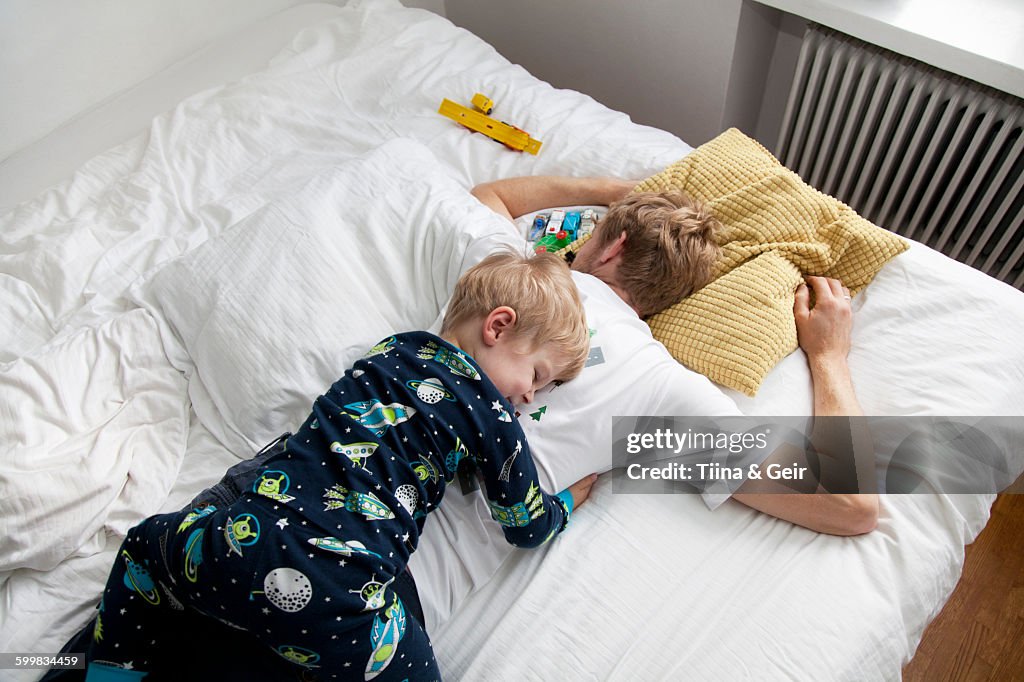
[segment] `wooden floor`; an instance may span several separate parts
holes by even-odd
[[[913,660],[903,670],[905,682],[988,681],[1024,681],[1024,494],[1002,494],[993,506],[991,519],[976,541],[967,548],[964,571],[955,591],[938,617],[928,627]]]

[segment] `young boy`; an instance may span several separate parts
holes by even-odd
[[[583,309],[565,264],[553,256],[524,257],[508,253],[490,256],[460,278],[438,337],[425,332],[400,333],[377,344],[314,403],[312,413],[280,454],[268,458],[252,487],[233,504],[151,517],[129,531],[107,583],[88,654],[88,681],[139,679],[159,664],[154,656],[167,632],[185,627],[197,612],[245,632],[319,679],[440,679],[426,632],[407,612],[391,586],[417,545],[427,514],[436,507],[463,460],[477,468],[493,513],[512,545],[537,547],[564,529],[574,505],[585,499],[594,480],[591,476],[553,497],[540,489],[533,461],[512,404],[529,403],[535,391],[552,382],[570,380],[582,369],[589,347]],[[244,657],[244,650],[224,653]]]

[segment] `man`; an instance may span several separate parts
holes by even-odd
[[[673,360],[663,345],[654,340],[642,318],[658,312],[707,283],[718,248],[710,239],[716,224],[704,208],[684,197],[644,197],[622,201],[637,183],[610,178],[578,178],[531,176],[480,184],[471,191],[479,201],[510,221],[540,208],[575,205],[610,205],[608,214],[598,223],[590,240],[578,251],[572,264],[574,279],[587,311],[588,325],[597,330],[590,343],[595,361],[570,383],[533,398],[537,411],[520,417],[546,486],[571,482],[592,471],[610,470],[612,415],[712,416],[740,414],[735,404],[711,382]],[[451,494],[409,566],[417,584],[429,630],[444,621],[462,600],[491,578],[509,552],[503,547],[479,495]],[[799,343],[808,358],[813,384],[815,415],[861,415],[846,360],[850,345],[851,313],[848,291],[836,280],[812,276],[796,293],[795,312]],[[877,495],[820,495],[765,493],[752,480],[731,496],[752,508],[825,534],[854,535],[872,531],[878,519]],[[713,509],[729,496],[704,494],[705,503]],[[672,239],[658,239],[664,231],[673,234]],[[816,304],[810,308],[810,291],[814,291]]]
[[[837,279],[810,277],[798,290],[794,309],[799,343],[807,357],[813,383],[815,416],[863,415],[856,397],[846,358],[849,351],[852,317],[849,292]],[[482,203],[509,219],[547,207],[565,205],[614,205],[625,197],[637,183],[613,178],[575,178],[548,176],[526,176],[477,185],[472,192]],[[809,495],[757,494],[750,487],[734,495],[735,499],[763,512],[821,532],[842,535],[863,534],[875,528],[878,512],[878,495]],[[592,274],[613,290],[643,318],[658,312],[704,284],[708,275],[705,269],[689,275],[699,281],[697,285],[679,287],[684,293],[657,309],[631,304],[631,294],[644,283],[634,283],[622,275],[639,256],[630,250],[631,240],[627,230],[603,231],[608,225],[608,217],[596,229],[591,240],[581,248],[571,266],[573,270]],[[697,214],[699,223],[714,219],[690,204],[683,209]],[[685,279],[687,274],[667,271],[661,278],[673,281]],[[812,310],[809,306],[811,288],[817,302]],[[681,248],[691,248],[684,235]],[[700,233],[703,240],[710,237],[709,231]],[[638,258],[649,258],[649,254],[641,254]]]

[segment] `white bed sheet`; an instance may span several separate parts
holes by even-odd
[[[265,72],[190,99],[153,123],[149,132],[86,164],[73,180],[4,216],[0,317],[19,322],[0,330],[6,452],[0,460],[6,486],[18,468],[41,468],[19,448],[56,456],[58,468],[85,460],[107,472],[90,477],[92,495],[64,479],[52,490],[94,505],[71,534],[61,524],[36,536],[30,498],[11,498],[2,511],[20,545],[4,545],[0,608],[0,651],[52,651],[88,619],[124,525],[140,515],[177,507],[244,453],[225,446],[219,424],[205,424],[192,412],[181,369],[188,363],[161,320],[126,296],[129,287],[146,281],[165,264],[305,185],[309,177],[401,137],[416,139],[437,159],[440,171],[464,187],[493,178],[536,173],[646,175],[676,160],[690,149],[668,133],[639,126],[577,93],[556,91],[436,16],[374,1],[339,11],[339,19],[304,33]],[[433,635],[442,669],[449,678],[482,679],[634,679],[638,677],[773,678],[894,679],[957,580],[965,544],[984,526],[992,496],[900,497],[885,501],[879,530],[864,539],[840,539],[816,535],[729,503],[712,514],[694,497],[613,495],[604,479],[593,502],[580,510],[571,533],[541,553],[515,552],[492,581]],[[1024,333],[1024,295],[921,246],[891,262],[857,302],[852,368],[865,409],[876,414],[1022,414],[1024,359],[1011,341]],[[436,115],[441,97],[466,98],[478,90],[497,100],[501,116],[540,136],[546,146],[537,158],[515,154]],[[805,364],[798,352],[783,362],[753,401],[734,395],[744,409],[759,414],[808,413],[810,391]],[[109,373],[84,371],[96,356]],[[23,406],[34,401],[49,408],[31,416]],[[141,450],[151,450],[154,462],[142,462]],[[121,370],[139,379],[122,381]]]

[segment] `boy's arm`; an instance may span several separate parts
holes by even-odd
[[[470,192],[482,203],[510,220],[533,211],[549,207],[575,205],[607,205],[622,198],[636,186],[637,182],[608,177],[595,177],[575,178],[560,176],[521,176],[477,185]]]
[[[476,454],[474,459],[483,479],[491,515],[500,525],[507,541],[516,547],[531,548],[540,546],[565,529],[574,506],[573,493],[567,489],[556,495],[550,494],[541,488],[533,458],[522,430],[514,422],[499,431],[498,446],[489,451]]]

